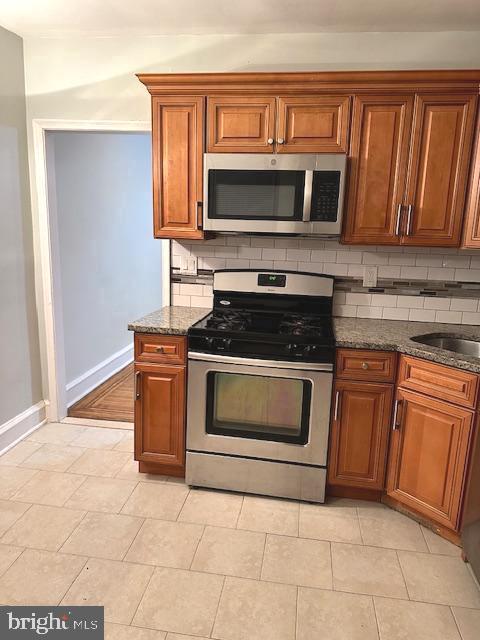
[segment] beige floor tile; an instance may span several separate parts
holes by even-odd
[[[339,515],[350,516],[354,517],[357,516],[357,506],[363,502],[358,500],[334,497],[327,497],[326,502],[317,506],[321,507],[323,512]]]
[[[474,581],[465,563],[459,558],[438,555],[399,551],[398,555],[407,586],[409,595],[411,600],[456,606],[480,608],[480,591]]]
[[[217,609],[224,578],[220,576],[168,568],[157,567],[143,597],[133,621],[134,625],[193,635],[209,636],[211,631]]]
[[[62,445],[68,444],[77,437],[84,431],[85,427],[81,426],[56,423],[51,423],[45,425],[31,434],[26,440],[38,442]]]
[[[0,602],[12,605],[57,605],[86,562],[86,559],[76,556],[67,556],[51,552],[26,549],[23,553],[0,578]]]
[[[92,512],[87,514],[82,521],[61,548],[62,552],[115,560],[119,560],[123,558],[143,523],[143,519],[124,515]]]
[[[449,607],[438,605],[389,599],[389,598],[375,598],[374,600],[381,640],[403,640],[407,639],[418,640],[461,640],[452,614]]]
[[[462,640],[478,640],[480,633],[480,610],[476,609],[470,609],[459,607],[453,607],[452,610],[462,638]]]
[[[131,457],[116,475],[116,477],[135,481],[151,482],[155,483],[162,482],[167,482],[170,477],[158,474],[151,474],[141,473],[138,471],[139,465],[138,461],[135,460]]]
[[[298,536],[299,505],[298,502],[252,496],[245,496],[237,526],[240,529],[285,535]]]
[[[18,467],[0,467],[0,499],[9,499],[38,472],[37,470],[29,469]]]
[[[429,551],[434,554],[447,555],[457,557],[461,556],[462,548],[450,542],[433,531],[425,527],[422,527],[423,534]]]
[[[261,579],[271,581],[310,587],[314,587],[328,589],[332,589],[332,576],[330,542],[272,535],[267,535],[264,557],[261,575]]]
[[[105,621],[128,625],[131,621],[151,576],[153,569],[148,566],[110,560],[91,558],[87,563],[62,600],[62,604],[73,605],[99,605],[105,607]],[[63,557],[61,553],[58,557]]]
[[[111,623],[105,623],[105,640],[165,640],[166,632],[136,627]],[[190,636],[189,640],[193,640]]]
[[[57,507],[40,505],[34,505],[2,536],[2,543],[54,551],[59,549],[84,516],[86,512]]]
[[[84,449],[67,445],[44,444],[36,451],[20,464],[22,467],[60,472],[64,472],[83,454]]]
[[[72,474],[47,471],[38,471],[38,473],[14,494],[13,499],[20,501],[55,506],[63,506],[67,500],[80,486],[85,481],[85,476],[76,475]]]
[[[71,442],[72,446],[76,446],[84,448],[101,449],[113,449],[123,438],[124,432],[120,430],[91,427],[86,428]]]
[[[399,513],[393,512],[379,512],[383,515],[379,517],[365,517],[360,509],[359,518],[361,532],[364,544],[371,546],[376,546],[393,549],[398,549],[423,552],[427,552],[428,549],[419,524],[410,518]]]
[[[204,528],[202,525],[156,520],[146,520],[124,559],[129,561],[175,568],[189,569]]]
[[[0,536],[4,534],[25,512],[31,505],[10,500],[0,500]]]
[[[265,534],[255,532],[207,526],[196,552],[192,565],[192,569],[211,573],[241,577],[256,578],[260,577],[265,540]]]
[[[298,595],[297,630],[296,640],[378,640],[377,628],[373,604],[371,596],[336,592],[300,587]]]
[[[166,640],[210,640],[209,638],[196,636],[194,637],[181,634],[172,633],[168,633],[167,636]]]
[[[102,477],[114,477],[131,457],[130,453],[116,451],[87,449],[73,464],[69,469],[69,472],[74,473]]]
[[[20,555],[24,549],[21,547],[12,546],[10,545],[0,544],[0,575],[4,573],[13,563]]]
[[[137,484],[132,481],[116,478],[101,478],[89,476],[85,481],[69,498],[65,505],[66,507],[83,509],[108,513],[118,513],[123,506]]]
[[[176,520],[184,503],[189,491],[187,487],[183,485],[177,485],[166,483],[146,483],[142,482],[137,485],[132,494],[124,506],[122,512],[138,516],[156,518],[168,520]]]
[[[15,446],[4,454],[0,456],[0,465],[5,466],[15,466],[21,463],[39,448],[43,445],[40,443],[25,440],[15,445]]]
[[[219,491],[192,490],[189,495],[183,507],[178,519],[184,521],[223,527],[230,527],[235,528],[239,515],[243,500],[243,496]]]
[[[362,539],[357,515],[351,515],[348,511],[345,515],[343,510],[324,509],[323,505],[300,504],[299,529],[299,536],[306,538],[312,538],[321,540],[362,544]]]
[[[123,433],[123,437],[114,447],[115,450],[129,452],[133,453],[134,449],[134,432],[126,432],[128,433]]]
[[[224,640],[294,640],[295,636],[296,597],[296,587],[292,586],[244,579],[227,577],[220,601],[212,637]]]
[[[348,544],[332,543],[332,565],[334,590],[363,594],[378,595],[397,598],[408,598],[407,592],[397,556],[394,550]]]

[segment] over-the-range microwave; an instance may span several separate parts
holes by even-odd
[[[346,165],[346,154],[228,154],[218,153],[204,155],[204,229],[219,232],[279,234],[312,234],[328,236],[338,236],[341,231]]]

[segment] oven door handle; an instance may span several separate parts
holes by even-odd
[[[188,352],[188,359],[194,361],[201,361],[222,364],[236,364],[249,366],[266,367],[282,369],[290,369],[308,371],[333,372],[333,364],[327,363],[294,362],[271,360],[255,359],[198,352]]]

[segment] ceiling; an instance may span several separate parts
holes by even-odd
[[[134,0],[0,0],[0,25],[22,36],[62,36],[85,35],[100,36],[125,35],[223,34],[300,33],[356,31],[480,31],[480,0],[233,0]]]

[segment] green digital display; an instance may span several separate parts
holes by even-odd
[[[258,275],[258,286],[279,287],[286,287],[286,275],[284,274],[262,273]]]

